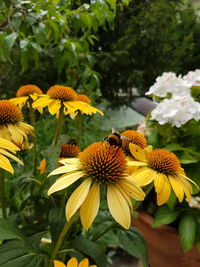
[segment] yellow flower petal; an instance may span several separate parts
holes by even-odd
[[[138,146],[134,144],[130,143],[129,146],[130,151],[134,158],[138,160],[143,162],[147,162],[146,153],[142,150],[144,149],[142,149]]]
[[[2,149],[0,149],[0,153],[11,158],[23,166],[24,165],[22,161],[17,158],[17,157],[6,151]]]
[[[63,263],[59,261],[55,260],[54,261],[54,267],[65,267],[67,266]],[[71,265],[70,267],[72,267]]]
[[[14,151],[19,151],[20,150],[19,147],[18,147],[14,144],[8,140],[5,139],[0,137],[0,147],[3,148],[7,149],[13,152]]]
[[[54,175],[60,174],[63,173],[67,173],[72,171],[76,171],[78,168],[78,166],[73,164],[73,165],[71,164],[67,164],[69,165],[62,166],[52,171],[48,176],[48,177]]]
[[[28,99],[28,96],[24,96],[22,97],[18,97],[9,99],[9,101],[16,105],[25,103]]]
[[[140,171],[140,169],[134,172],[131,176],[136,183],[140,186],[144,186],[149,184],[153,181],[156,174],[156,172],[155,171],[150,169],[151,168],[142,168]]]
[[[162,178],[166,176],[165,175],[161,173],[155,173],[154,180],[155,191],[158,193],[161,191],[164,185],[164,179],[166,178]]]
[[[183,173],[178,173],[178,176],[180,176],[185,179],[191,182],[192,183],[199,189],[198,185],[192,180],[188,177],[187,176],[182,174]]]
[[[7,158],[0,154],[0,168],[1,168],[13,174],[14,172],[14,170],[10,163],[10,162]]]
[[[22,134],[20,132],[18,127],[12,124],[7,124],[8,129],[11,135],[12,139],[17,145],[21,145],[22,144],[24,139]]]
[[[185,179],[181,177],[179,177],[178,176],[177,181],[182,187],[188,201],[192,200],[191,199],[192,187],[190,183]]]
[[[72,217],[82,204],[87,196],[87,195],[89,191],[92,180],[89,178],[88,178],[80,184],[72,194],[69,199],[66,206],[66,215],[67,221],[69,221],[71,217]]]
[[[128,229],[130,226],[131,218],[130,213],[130,209],[128,204],[125,198],[115,186],[111,184],[109,184],[107,188],[107,200],[109,209],[111,214],[116,221],[126,229]]]
[[[129,196],[139,201],[140,201],[144,200],[145,194],[141,188],[130,178],[125,178],[127,179],[120,180],[118,184],[121,189]]]
[[[88,267],[89,263],[88,259],[84,258],[86,259],[84,259],[79,263],[78,267]]]
[[[157,203],[159,206],[165,203],[166,203],[169,198],[171,192],[171,188],[168,178],[165,176],[163,176],[163,179],[164,181],[162,190],[158,193],[157,194]]]
[[[50,97],[42,97],[38,99],[33,102],[33,108],[41,107],[45,107],[49,105],[50,103],[54,101],[55,100],[48,98]]]
[[[59,161],[60,163],[65,164],[75,164],[80,162],[81,161],[77,158],[68,158],[60,160]]]
[[[131,167],[132,166],[147,166],[147,163],[138,161],[129,161],[128,160],[127,165]]]
[[[74,257],[70,259],[67,264],[67,267],[77,267],[78,266],[78,262],[76,258],[74,258]]]
[[[55,100],[53,101],[48,105],[48,109],[51,115],[52,115],[56,114],[59,110],[61,106],[61,101],[59,100]]]
[[[94,183],[90,189],[88,194],[85,200],[81,206],[80,211],[80,216],[83,227],[86,231],[90,227],[94,220],[98,212],[100,203],[100,184],[98,183]]]
[[[61,190],[68,187],[69,186],[79,179],[83,176],[84,176],[84,172],[78,171],[77,172],[69,174],[67,174],[67,175],[60,178],[50,187],[48,191],[48,195],[52,194],[53,193]]]
[[[184,197],[184,194],[182,186],[181,187],[180,183],[178,183],[177,179],[171,175],[169,175],[168,178],[172,187],[173,190],[178,198],[179,202],[182,202]]]

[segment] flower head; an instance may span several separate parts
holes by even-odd
[[[60,154],[60,158],[72,158],[78,156],[78,155],[80,151],[79,147],[77,145],[65,144],[63,145],[62,145]]]
[[[42,93],[41,89],[35,85],[31,84],[26,85],[22,86],[17,90],[16,97],[17,98],[13,98],[9,100],[14,104],[17,105],[21,108],[25,105],[29,108],[30,108],[30,104],[38,98]],[[39,108],[38,110],[41,114],[42,113],[42,109]]]
[[[69,87],[59,85],[55,85],[51,87],[50,87],[46,95],[43,95],[33,103],[33,107],[38,108],[36,107],[40,107],[42,108],[48,106],[48,110],[52,115],[57,114],[60,110],[62,107],[64,110],[64,114],[66,115],[75,114],[75,112],[79,110],[82,113],[90,115],[97,112],[103,115],[103,113],[99,110],[93,107],[87,103],[82,101],[78,101],[77,99],[77,95],[73,89]]]
[[[31,126],[23,122],[23,115],[20,109],[15,105],[9,101],[7,100],[0,100],[0,137],[7,139],[11,141],[21,148],[22,145],[23,147],[23,144],[28,142],[28,135],[30,134],[34,135],[34,128]]]
[[[185,175],[184,171],[181,167],[179,160],[175,154],[167,150],[163,149],[156,149],[148,152],[143,150],[138,146],[133,144],[129,144],[130,150],[134,157],[138,161],[129,161],[128,164],[130,167],[135,166],[140,167],[132,175],[132,177],[136,183],[140,186],[144,186],[154,182],[155,190],[157,194],[157,204],[161,205],[167,202],[171,192],[171,187],[178,198],[179,202],[182,202],[185,194],[188,201],[190,201],[191,196],[192,188],[189,181],[195,184],[192,180]]]
[[[134,130],[127,130],[121,133],[122,139],[122,148],[127,156],[132,156],[132,155],[129,148],[129,144],[132,143],[137,145],[143,149],[146,147],[147,147],[147,141],[145,137],[140,133]]]
[[[50,173],[50,175],[63,174],[51,187],[48,192],[49,195],[55,192],[66,188],[76,181],[83,177],[83,181],[71,195],[66,205],[66,217],[68,221],[80,207],[80,215],[83,227],[87,230],[91,225],[97,214],[99,209],[100,199],[100,191],[101,187],[107,187],[107,197],[108,207],[114,219],[120,224],[127,229],[130,225],[130,210],[132,206],[130,198],[132,197],[138,200],[144,200],[144,193],[130,178],[127,173],[127,163],[125,155],[121,148],[113,146],[106,142],[98,142],[91,145],[82,152],[80,152],[78,158],[65,159],[60,161],[64,165]]]
[[[18,147],[11,142],[7,140],[0,137],[0,168],[1,168],[13,174],[14,172],[13,168],[10,162],[7,158],[8,157],[14,160],[20,164],[23,165],[23,162],[13,155],[14,152],[14,154],[17,153],[15,152],[21,150]]]
[[[63,263],[59,261],[55,260],[54,263],[54,267],[98,267],[95,265],[89,265],[89,262],[87,258],[86,260],[86,258],[82,260],[78,265],[78,263],[77,259],[73,257],[74,258],[71,258],[68,262],[66,266],[64,263]]]
[[[77,94],[77,99],[78,101],[87,102],[85,103],[91,104],[91,100],[90,99],[87,95],[83,94]]]

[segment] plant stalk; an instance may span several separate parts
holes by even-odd
[[[47,267],[51,267],[53,266],[53,262],[55,259],[59,251],[65,237],[71,226],[73,222],[73,217],[68,221],[70,222],[66,222],[60,234],[60,235],[50,256],[50,260],[47,266]]]
[[[5,176],[5,172],[1,167],[0,169],[0,200],[2,212],[2,215],[4,219],[7,219],[6,202],[5,191],[5,179],[4,181]]]
[[[58,144],[58,140],[62,129],[62,125],[64,112],[64,105],[62,104],[60,109],[59,112],[58,118],[57,121],[56,132],[54,141],[54,145],[57,145]]]

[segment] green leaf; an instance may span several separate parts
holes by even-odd
[[[179,210],[173,211],[167,206],[163,206],[159,208],[155,215],[154,221],[152,225],[153,227],[157,227],[164,224],[168,224],[172,222],[177,218],[180,213],[180,211]]]
[[[136,228],[132,227],[130,229],[126,231],[118,230],[118,237],[120,245],[123,249],[131,255],[143,261],[144,265],[147,266],[148,264],[148,252],[146,242],[142,235],[141,234]]]
[[[41,153],[44,157],[46,161],[47,165],[46,169],[48,173],[57,168],[58,166],[58,160],[60,152],[60,147],[58,146],[51,145],[49,146],[44,150]]]
[[[10,51],[12,48],[18,36],[19,35],[15,32],[14,32],[10,34],[5,37],[4,39],[6,47],[6,48],[10,53]]]
[[[91,241],[86,238],[82,236],[80,236],[71,241],[73,245],[77,250],[82,252],[87,255],[93,258],[96,262],[98,266],[99,267],[105,267],[107,266],[106,261],[106,256],[104,252],[99,245],[95,242]]]
[[[199,161],[192,156],[192,155],[185,151],[184,151],[179,155],[179,159],[182,164],[186,164],[195,163]]]
[[[44,266],[44,263],[45,257],[34,253],[32,251],[28,251],[24,246],[22,242],[18,241],[12,241],[5,244],[0,247],[0,256],[1,254],[0,261],[0,266],[3,267],[14,267],[12,266],[19,267],[25,266],[32,267],[37,267]]]
[[[187,215],[182,218],[179,224],[179,237],[182,247],[184,251],[185,252],[189,251],[192,247],[195,241],[196,232],[197,226],[195,218],[193,215],[188,213]]]

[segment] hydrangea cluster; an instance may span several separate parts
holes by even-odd
[[[150,95],[157,96],[163,99],[158,103],[156,107],[151,113],[151,119],[158,121],[161,125],[169,123],[173,126],[180,127],[192,119],[196,120],[200,120],[200,105],[191,95],[191,86],[200,86],[200,70],[195,71],[191,71],[186,75],[182,77],[180,76],[177,77],[175,73],[169,72],[170,73],[165,73],[161,76],[157,77],[155,84],[149,88],[149,91],[145,94]],[[170,98],[165,98],[163,97],[169,97],[170,94]]]

